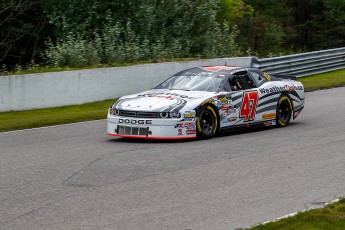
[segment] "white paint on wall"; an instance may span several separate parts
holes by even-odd
[[[172,62],[149,64],[139,65],[127,67],[118,67],[71,71],[7,76],[0,77],[0,112],[25,110],[72,105],[118,98],[124,95],[140,92],[152,88],[174,74],[182,70],[199,66],[212,65],[229,65],[247,67],[252,67],[252,57],[245,57],[241,58],[224,58],[184,62]]]

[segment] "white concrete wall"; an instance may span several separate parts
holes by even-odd
[[[199,66],[212,65],[224,65],[224,64],[236,66],[251,67],[252,61],[252,57],[245,57],[243,58],[225,58],[186,62],[172,62],[152,64],[148,64],[126,67],[100,68],[96,69],[60,72],[5,76],[0,77],[0,112],[24,110],[79,104],[117,98],[125,95],[139,92],[150,89],[174,74],[185,69]]]

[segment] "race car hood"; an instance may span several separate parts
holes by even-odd
[[[170,111],[175,110],[177,111],[184,107],[187,103],[196,100],[201,100],[206,99],[216,94],[214,92],[192,91],[176,90],[156,89],[133,95],[126,96],[119,99],[116,105],[117,109],[129,110],[152,111]]]

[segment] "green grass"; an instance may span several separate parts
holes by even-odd
[[[341,230],[345,229],[345,198],[343,198],[337,203],[333,203],[328,205],[323,208],[319,209],[315,209],[308,211],[299,213],[295,216],[287,218],[282,219],[278,221],[252,227],[247,230]]]
[[[52,125],[65,124],[69,123],[85,121],[101,119],[105,119],[107,115],[107,110],[112,103],[114,103],[114,100],[108,100],[104,101],[84,104],[83,105],[67,106],[54,108],[31,110],[22,111],[14,112],[6,112],[0,113],[0,132],[23,129],[40,127]]]
[[[84,121],[101,119],[105,119],[107,114],[107,109],[113,102],[113,100],[85,104],[81,105],[44,109],[13,112],[6,112],[0,113],[0,132],[23,129],[70,123]],[[345,85],[345,70],[341,70],[328,73],[311,76],[297,79],[304,84],[306,91],[321,89]]]
[[[310,91],[314,90],[330,88],[338,86],[345,86],[345,70],[337,70],[339,71],[335,71],[327,73],[319,74],[311,76],[299,78],[297,79],[302,82],[304,86],[306,91]]]

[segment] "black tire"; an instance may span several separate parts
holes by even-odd
[[[206,106],[203,106],[198,110],[196,124],[197,122],[197,137],[201,139],[208,139],[212,137],[216,134],[218,125],[218,120],[217,115],[213,107],[209,105],[204,105]]]
[[[279,99],[278,101],[276,115],[276,123],[278,127],[283,127],[287,126],[290,122],[291,117],[292,113],[292,105],[291,101],[289,97],[285,95],[282,95]]]

